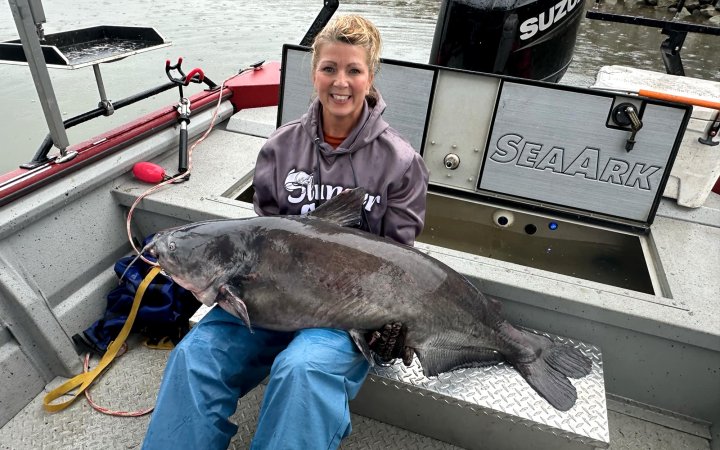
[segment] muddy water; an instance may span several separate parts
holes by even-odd
[[[166,59],[184,58],[186,70],[200,66],[208,77],[218,82],[243,67],[262,59],[276,60],[280,58],[282,44],[299,42],[322,5],[320,0],[282,0],[251,2],[220,0],[208,7],[201,3],[182,0],[171,2],[88,0],[55,0],[43,2],[47,19],[46,34],[100,25],[153,26],[173,45],[100,66],[107,94],[111,100],[118,100],[165,82],[164,65]],[[659,29],[583,19],[579,33],[574,60],[561,83],[580,86],[590,86],[598,69],[604,65],[618,64],[665,72],[658,48],[664,39]],[[0,65],[0,172],[5,172],[30,159],[47,132],[44,116],[27,66]],[[428,60],[440,0],[348,0],[341,3],[338,13],[361,13],[379,25],[385,41],[384,57],[424,63]],[[87,67],[75,70],[51,69],[51,76],[62,115],[66,119],[95,108],[99,100],[93,69]],[[682,58],[688,76],[720,81],[720,36],[689,34],[684,44]],[[118,125],[137,115],[178,100],[178,93],[171,90],[149,101],[117,111],[113,116],[96,120],[68,130],[71,143],[88,138],[109,127]],[[0,2],[0,41],[18,38],[7,2]]]

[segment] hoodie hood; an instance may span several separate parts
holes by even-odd
[[[375,106],[369,106],[367,99],[364,101],[363,110],[357,125],[338,148],[334,149],[329,144],[325,143],[322,128],[322,105],[317,97],[313,102],[307,113],[302,116],[301,125],[312,141],[319,143],[320,152],[326,157],[332,157],[338,155],[356,152],[378,138],[389,126],[381,116],[387,106],[378,92]]]

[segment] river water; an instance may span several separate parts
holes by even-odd
[[[100,66],[107,96],[112,100],[118,100],[166,82],[164,66],[166,58],[175,61],[182,55],[185,72],[199,66],[209,78],[218,83],[239,69],[259,60],[279,60],[283,43],[299,43],[322,6],[322,0],[267,0],[255,1],[219,0],[211,4],[181,0],[170,2],[149,2],[145,0],[55,0],[44,2],[47,34],[99,25],[154,26],[172,46],[158,49]],[[664,72],[659,49],[664,38],[659,29],[585,19],[581,24],[573,61],[561,83],[585,87],[592,85],[597,71],[604,65],[617,64]],[[26,66],[0,64],[0,174],[11,170],[30,159],[47,133],[47,127],[29,70]],[[360,0],[342,2],[336,14],[359,13],[369,18],[379,27],[384,39],[383,57],[423,63],[428,61],[440,0]],[[75,70],[51,69],[50,73],[63,120],[95,108],[99,100],[93,69],[87,67]],[[687,76],[720,81],[720,37],[689,33],[681,53]],[[177,101],[179,93],[173,90],[137,105],[124,108],[108,118],[101,118],[68,130],[70,142],[75,143],[125,122],[137,115]],[[0,0],[0,41],[18,38],[8,3]],[[592,0],[587,0],[586,8],[592,7]]]

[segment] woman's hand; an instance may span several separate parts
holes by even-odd
[[[369,333],[366,337],[369,347],[376,354],[379,365],[387,365],[397,358],[401,358],[405,366],[410,366],[414,355],[414,349],[405,346],[405,340],[407,332],[407,326],[398,321],[384,325],[382,329]]]

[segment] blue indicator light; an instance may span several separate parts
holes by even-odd
[[[553,221],[551,221],[548,226],[550,230],[556,230],[558,227],[558,223]]]

